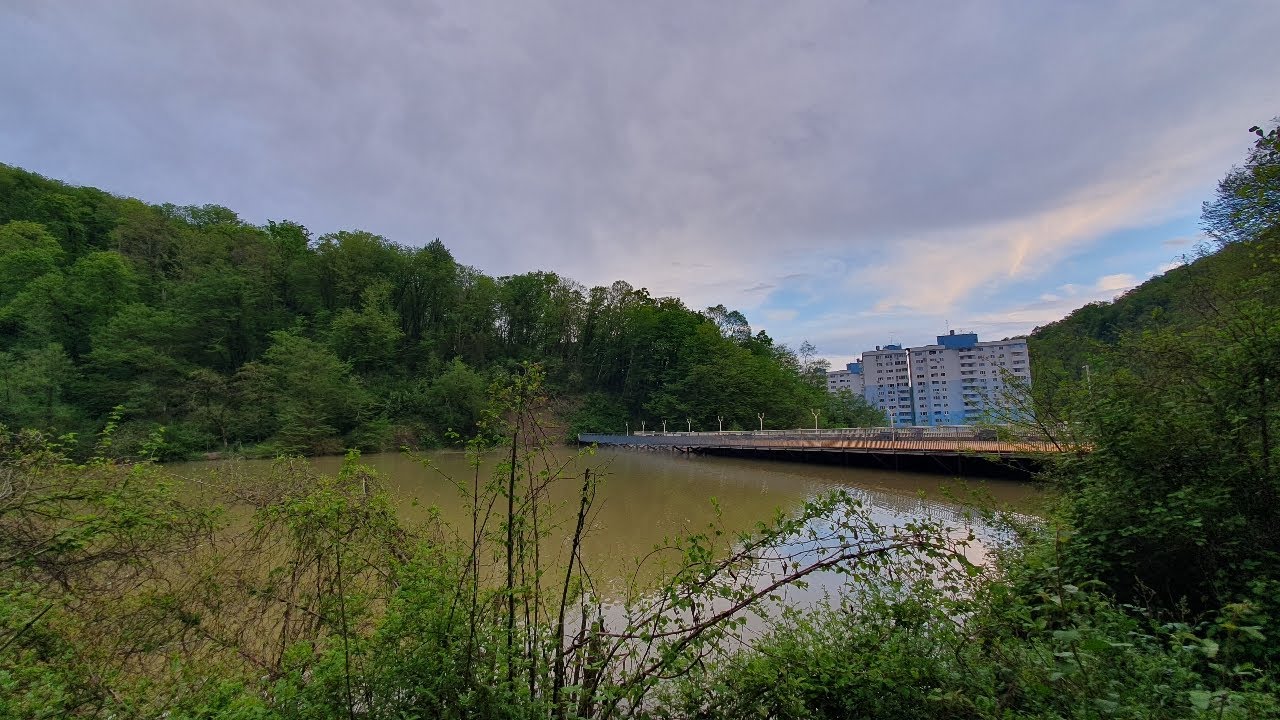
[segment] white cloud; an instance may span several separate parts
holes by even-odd
[[[1094,290],[1101,293],[1126,290],[1135,286],[1139,283],[1132,274],[1122,273],[1103,276],[1097,280],[1094,286]]]
[[[1213,136],[1206,120],[1167,130],[1162,141],[1118,167],[1100,167],[1101,176],[1051,208],[997,222],[933,233],[897,243],[889,258],[859,274],[851,283],[878,287],[883,295],[876,307],[953,312],[959,303],[979,289],[997,287],[1007,282],[1044,275],[1053,269],[1057,261],[1079,251],[1108,234],[1124,229],[1150,226],[1186,213],[1205,180],[1222,171],[1223,160],[1239,142],[1225,135],[1209,142],[1194,143],[1192,139]],[[1107,281],[1119,288],[1134,279],[1116,277]],[[1183,148],[1182,155],[1169,151],[1170,147]]]
[[[1044,294],[1035,302],[1017,305],[1000,310],[976,314],[971,322],[976,327],[994,335],[1026,334],[1038,326],[1059,320],[1082,306],[1094,302],[1109,302],[1141,283],[1133,274],[1119,273],[1099,277],[1092,285],[1066,284],[1059,286],[1057,294]]]

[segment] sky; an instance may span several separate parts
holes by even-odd
[[[1279,116],[1280,3],[1275,0],[1072,2],[893,0],[681,2],[364,0],[348,2],[0,0],[0,161],[56,178],[158,203],[225,205],[253,223],[290,218],[318,234],[360,228],[415,247],[438,237],[464,262],[495,276],[547,269],[589,286],[621,279],[697,308],[723,303],[792,348],[807,339],[838,366],[878,344],[922,345],[950,329],[977,332],[985,340],[1025,333],[1091,301],[1108,300],[1170,267],[1200,244],[1199,206],[1250,146],[1249,127]]]

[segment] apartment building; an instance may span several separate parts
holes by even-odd
[[[979,341],[976,333],[950,333],[936,337],[936,344],[904,349],[899,345],[888,345],[864,352],[861,361],[847,364],[846,369],[827,373],[827,390],[835,394],[843,389],[862,395],[869,404],[885,413],[887,422],[894,427],[964,425],[987,421],[1001,423],[1022,418],[1026,411],[1025,393],[1031,382],[1027,338],[1019,337],[996,341]]]
[[[863,367],[861,361],[857,361],[847,364],[844,370],[834,371],[827,374],[827,390],[834,394],[844,390],[849,390],[852,394],[860,396],[864,393]]]
[[[1008,340],[979,342],[971,347],[962,347],[957,352],[960,361],[961,391],[965,409],[966,424],[983,420],[998,422],[1006,422],[1024,419],[1028,411],[1027,392],[1031,383],[1028,344],[1026,338],[1013,338]]]
[[[862,359],[864,387],[863,396],[869,404],[885,412],[889,425],[896,427],[912,426],[914,418],[911,375],[909,364],[909,353],[899,345],[887,345],[862,353]]]
[[[976,333],[951,333],[936,337],[936,344],[910,348],[910,373],[912,378],[914,425],[926,426],[970,424],[982,421],[1006,422],[1022,416],[1022,395],[1031,382],[1027,339],[1019,338],[996,341],[978,341]]]

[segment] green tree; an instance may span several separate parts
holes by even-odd
[[[235,390],[228,378],[205,368],[195,368],[189,372],[183,384],[186,397],[186,416],[200,428],[211,436],[217,438],[224,450],[229,447],[236,421]]]
[[[1255,126],[1249,130],[1258,137],[1243,167],[1235,167],[1220,181],[1215,198],[1204,204],[1202,218],[1205,232],[1220,243],[1228,243],[1255,240],[1266,232],[1274,233],[1280,225],[1280,131],[1274,127],[1268,130]]]
[[[64,287],[65,295],[58,299],[64,318],[70,321],[63,334],[64,343],[73,357],[80,357],[88,352],[92,334],[120,310],[136,300],[138,295],[138,281],[126,259],[118,253],[111,251],[91,253],[80,258],[68,270]]]
[[[78,418],[74,409],[67,401],[68,392],[78,376],[76,368],[61,346],[54,342],[44,346],[20,351],[16,353],[0,353],[0,396],[4,401],[0,411],[0,424],[49,430],[78,428]]]
[[[199,275],[175,287],[170,303],[183,331],[182,343],[186,347],[187,359],[224,374],[232,374],[246,362],[258,356],[267,344],[269,332],[276,329],[283,318],[271,312],[267,287],[261,282],[262,278],[240,272],[233,266],[221,262],[202,269]]]
[[[464,437],[473,435],[488,401],[487,386],[485,379],[460,360],[456,358],[447,365],[445,370],[434,379],[426,393],[424,412],[428,420],[435,428],[454,431]]]
[[[55,238],[38,223],[26,221],[12,221],[0,226],[0,308],[4,307],[34,279],[56,270],[62,262],[65,254]]]
[[[93,334],[90,351],[82,361],[87,374],[85,390],[90,399],[88,405],[103,416],[112,407],[122,404],[134,415],[170,422],[183,403],[183,380],[190,368],[181,358],[181,338],[186,335],[179,319],[172,311],[157,309],[144,304],[132,304],[123,308]]]
[[[751,328],[744,314],[740,311],[728,309],[722,304],[706,308],[705,315],[716,325],[722,336],[740,343],[744,343],[752,337]]]
[[[362,309],[356,311],[345,307],[335,315],[329,330],[329,345],[339,357],[348,362],[358,371],[364,373],[385,371],[397,365],[397,355],[403,336],[397,319],[388,302],[388,288],[384,285],[378,285],[366,290]]]
[[[823,414],[824,422],[830,427],[874,427],[890,425],[886,412],[872,406],[860,395],[855,395],[847,389],[843,389],[836,393],[826,393],[826,401]]]
[[[75,360],[88,352],[92,333],[103,325],[120,309],[136,299],[137,285],[133,274],[124,258],[115,252],[95,252],[81,257],[65,272],[48,272],[29,282],[0,313],[0,325],[7,326],[20,341],[29,346],[37,346],[52,342],[60,343]]]
[[[340,436],[360,424],[368,399],[365,390],[351,373],[351,367],[322,344],[289,332],[278,331],[271,334],[271,345],[260,360],[248,364],[241,371],[241,381],[245,388],[241,399],[251,403],[265,403],[269,416],[271,438],[283,452],[300,452],[333,451],[341,447]]]
[[[278,300],[288,312],[305,314],[314,313],[321,305],[318,286],[319,282],[315,259],[309,248],[311,237],[309,230],[300,224],[288,221],[269,221],[266,229],[270,247],[269,282],[272,289],[272,297]]]
[[[459,270],[451,254],[440,240],[436,239],[426,246],[410,253],[395,277],[391,299],[398,313],[402,330],[412,345],[427,339],[437,347],[447,336],[447,318],[455,309],[461,290],[458,276]]]
[[[393,277],[404,262],[404,255],[400,247],[380,236],[363,231],[340,231],[322,236],[315,245],[320,293],[326,308],[333,310],[357,305],[370,282]]]
[[[123,255],[131,260],[141,276],[148,280],[148,289],[158,291],[162,299],[169,278],[179,269],[180,232],[162,212],[137,200],[127,200],[121,205],[119,222],[112,232],[115,248]]]

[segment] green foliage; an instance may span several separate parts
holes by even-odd
[[[336,477],[320,476],[301,461],[280,459],[266,477],[236,478],[234,467],[203,484],[204,490],[232,504],[225,515],[183,503],[164,469],[144,461],[132,465],[106,459],[110,454],[155,457],[164,444],[161,433],[139,446],[121,409],[114,410],[91,463],[78,466],[38,435],[0,433],[0,474],[13,490],[0,500],[0,682],[6,690],[0,706],[9,716],[323,718],[476,717],[499,718],[604,717],[642,713],[664,678],[688,672],[742,627],[744,616],[774,592],[821,570],[868,577],[898,566],[903,572],[929,572],[955,556],[955,543],[934,523],[882,528],[851,494],[839,493],[813,500],[796,514],[760,523],[755,532],[729,539],[718,524],[655,548],[649,561],[660,561],[661,587],[614,599],[600,596],[577,559],[600,479],[592,467],[559,461],[546,451],[551,438],[538,423],[547,408],[540,367],[526,363],[492,385],[480,437],[471,445],[477,476],[457,485],[473,509],[471,527],[403,526],[377,476],[352,452]],[[568,482],[578,494],[567,566],[540,554],[554,516],[553,487]],[[503,458],[482,481],[479,451],[497,444]],[[315,351],[288,335],[277,337],[273,350]]]
[[[422,395],[420,412],[434,427],[466,436],[472,436],[488,402],[487,383],[481,375],[456,357],[432,382]]]
[[[1250,242],[1280,226],[1280,129],[1265,130],[1256,126],[1249,130],[1257,137],[1244,166],[1233,168],[1219,184],[1215,198],[1205,203],[1202,216],[1206,232],[1219,243]]]
[[[529,360],[546,368],[550,387],[565,397],[593,396],[592,406],[610,408],[604,416],[583,415],[574,428],[668,423],[710,429],[722,415],[731,426],[752,427],[762,411],[770,428],[808,424],[810,408],[823,408],[828,423],[865,421],[864,412],[833,405],[817,384],[821,362],[798,363],[792,353],[750,327],[743,313],[718,306],[699,312],[621,282],[588,289],[548,271],[494,278],[457,263],[440,239],[413,249],[364,231],[338,231],[314,240],[305,226],[277,220],[256,228],[219,206],[157,206],[57,183],[14,168],[0,166],[0,347],[6,388],[22,395],[0,413],[9,422],[89,435],[103,426],[112,407],[123,404],[135,423],[184,429],[174,451],[319,452],[438,444],[452,434],[474,433],[488,380]],[[21,368],[54,344],[70,359],[71,371],[42,410],[27,388],[48,374],[46,366]],[[315,346],[280,345],[282,331]],[[300,399],[307,392],[321,393],[324,401]]]
[[[583,433],[592,433],[603,432],[624,433],[628,431],[629,418],[625,407],[621,402],[602,393],[591,393],[582,398],[579,405],[569,416],[569,426],[566,434],[571,438]]]
[[[357,312],[345,307],[335,315],[331,323],[329,333],[329,344],[336,354],[359,371],[368,373],[386,370],[396,364],[396,354],[403,336],[398,320],[387,304],[385,287],[366,289],[363,307]]]
[[[1218,296],[1204,324],[1178,331],[1157,328],[1125,339],[1096,362],[1086,411],[1077,415],[1093,451],[1058,468],[1055,475],[1067,491],[1063,515],[1075,533],[1063,549],[1064,563],[1073,576],[1098,579],[1127,602],[1152,605],[1166,612],[1189,612],[1200,620],[1244,602],[1258,614],[1262,634],[1273,638],[1280,632],[1280,603],[1253,588],[1274,586],[1280,579],[1280,527],[1275,520],[1280,489],[1280,468],[1274,433],[1280,419],[1274,379],[1280,375],[1280,308],[1233,282],[1230,296]],[[1274,667],[1280,658],[1273,649],[1250,659],[1263,667]]]
[[[178,502],[172,484],[149,466],[127,466],[99,457],[84,465],[72,464],[58,447],[32,432],[15,434],[0,425],[0,472],[5,488],[0,495],[0,687],[0,713],[7,717],[100,716],[119,701],[113,686],[128,695],[132,668],[159,647],[180,642],[190,629],[190,616],[175,611],[177,586],[160,580],[177,570],[211,527],[214,515]],[[114,439],[109,432],[98,439],[100,451],[110,447]]]
[[[1167,612],[1190,611],[1201,619],[1237,602],[1257,602],[1251,587],[1276,581],[1280,558],[1280,525],[1275,521],[1280,489],[1280,456],[1275,437],[1280,418],[1276,378],[1280,376],[1280,304],[1273,289],[1280,284],[1280,238],[1273,227],[1250,240],[1241,239],[1155,283],[1154,287],[1172,287],[1176,303],[1169,312],[1156,313],[1108,336],[1085,330],[1098,343],[1088,356],[1090,376],[1085,383],[1064,372],[1038,381],[1042,414],[1058,413],[1091,451],[1062,463],[1052,474],[1065,490],[1064,519],[1075,533],[1064,549],[1064,564],[1076,577],[1100,579],[1125,602],[1155,606]],[[1060,333],[1096,313],[1090,309],[1036,334],[1042,351],[1052,353]],[[1149,296],[1146,285],[1114,304],[1113,316],[1139,317],[1127,308]],[[1277,621],[1274,602],[1257,607],[1269,624]],[[1080,361],[1068,354],[1064,364]],[[1267,625],[1269,637],[1280,629]]]
[[[1135,608],[1122,608],[1104,595],[1063,582],[1050,538],[1031,538],[1030,551],[1008,552],[1001,562],[1004,573],[972,587],[969,593],[958,595],[941,590],[935,581],[864,587],[845,597],[839,607],[792,614],[752,648],[692,674],[667,696],[658,716],[670,717],[735,718],[750,717],[805,718],[1280,718],[1275,682],[1246,671],[1245,676],[1227,677],[1209,669],[1224,651],[1212,637],[1177,624],[1162,624]]]
[[[361,420],[368,401],[366,393],[349,366],[324,346],[312,340],[284,331],[272,333],[272,343],[261,359],[245,366],[238,376],[243,385],[245,401],[255,403],[267,413],[264,420],[270,430],[268,436],[280,453],[335,451],[331,441],[337,436],[353,429]]]
[[[55,239],[38,223],[26,221],[12,221],[0,227],[0,307],[4,306],[23,290],[30,281],[55,270],[60,266],[64,257],[64,252]]]
[[[1275,198],[1280,195],[1280,176],[1276,172],[1276,133],[1257,130],[1258,141],[1244,168],[1233,169],[1205,210],[1205,223],[1219,249],[1149,282],[1111,304],[1086,307],[1058,323],[1037,330],[1031,342],[1041,368],[1034,391],[1042,429],[1082,450],[1055,464],[1048,476],[1062,488],[1061,518],[1069,529],[1057,546],[1055,563],[1071,583],[1094,582],[1121,602],[1146,609],[1172,635],[1182,634],[1210,653],[1194,667],[1219,685],[1213,692],[1196,690],[1196,707],[1211,713],[1239,691],[1273,682],[1280,658],[1274,638],[1280,636],[1280,521],[1280,454],[1275,437],[1280,421],[1280,295],[1280,226],[1276,225]]]
[[[822,416],[822,422],[831,427],[873,427],[889,425],[889,421],[885,412],[872,406],[860,395],[853,395],[847,388],[835,393],[828,393],[829,398]]]

